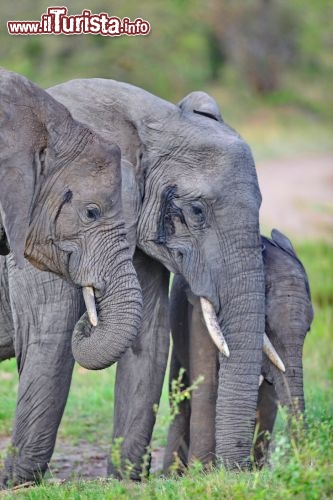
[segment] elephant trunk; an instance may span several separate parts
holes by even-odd
[[[296,345],[289,345],[285,346],[286,371],[284,374],[275,369],[274,384],[278,399],[281,405],[287,408],[290,416],[298,416],[304,412],[305,408],[303,381],[303,374],[302,357],[303,343],[301,342]],[[290,338],[297,338],[297,333],[290,332]]]
[[[95,290],[97,310],[98,316],[92,321],[94,314],[91,310],[83,315],[75,327],[72,340],[72,349],[75,360],[82,366],[88,369],[103,369],[118,361],[124,352],[131,344],[137,335],[141,324],[142,300],[142,292],[132,263],[126,249],[118,253],[117,257],[112,259],[109,268],[114,269],[103,291]]]
[[[216,454],[226,467],[232,469],[249,468],[251,463],[251,451],[253,439],[258,392],[258,387],[262,357],[263,338],[265,325],[265,295],[262,257],[258,231],[253,227],[252,233],[249,229],[229,232],[223,250],[224,268],[222,274],[227,278],[220,288],[225,291],[221,297],[221,310],[220,327],[226,339],[230,352],[230,358],[220,354],[219,384],[216,411]]]

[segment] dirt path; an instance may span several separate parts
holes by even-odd
[[[261,210],[261,223],[265,233],[275,227],[284,232],[292,239],[300,240],[318,238],[333,241],[333,154],[323,156],[307,156],[288,159],[260,162],[257,166],[258,176],[263,199]]]
[[[108,447],[99,447],[82,441],[75,446],[69,445],[63,441],[59,441],[57,445],[50,467],[51,475],[57,479],[65,479],[77,477],[88,479],[103,477],[107,477],[107,467]],[[157,448],[152,450],[152,457],[151,472],[153,473],[162,470],[164,448]]]
[[[47,476],[57,480],[94,479],[107,477],[107,459],[109,451],[109,446],[100,446],[84,441],[80,441],[75,445],[69,444],[62,439],[58,439],[54,453],[49,468],[49,472]],[[164,448],[154,448],[152,452],[151,472],[153,473],[162,471]],[[10,444],[10,437],[0,437],[0,455],[3,455]]]
[[[261,162],[257,166],[259,181],[263,199],[261,211],[261,222],[266,233],[275,227],[286,233],[292,239],[308,239],[319,238],[333,241],[333,154],[319,157],[300,157],[296,158]],[[59,440],[50,466],[52,476],[57,479],[65,479],[78,477],[91,478],[106,477],[106,465],[108,449],[87,443],[83,441],[74,446]],[[152,471],[161,470],[163,449],[155,449],[153,453]],[[0,438],[0,453],[9,445],[9,438]]]

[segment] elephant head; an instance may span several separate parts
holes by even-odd
[[[263,253],[266,283],[266,331],[270,340],[283,360],[285,367],[285,373],[281,372],[264,357],[263,361],[262,376],[274,385],[275,391],[280,404],[287,407],[290,415],[296,415],[300,412],[304,412],[303,370],[302,361],[303,347],[306,335],[310,328],[313,318],[313,311],[309,285],[305,269],[298,258],[290,241],[285,235],[274,229],[272,233],[272,239],[262,238],[264,247]]]
[[[141,293],[134,269],[130,259],[122,212],[120,150],[112,141],[111,137],[106,141],[86,126],[73,119],[68,110],[44,91],[22,76],[1,69],[0,75],[0,251],[4,254],[11,250],[17,264],[23,268],[25,255],[32,264],[43,270],[50,270],[82,287],[92,325],[87,322],[86,314],[77,325],[73,341],[74,356],[81,364],[90,368],[102,368],[117,360],[136,335],[140,321]],[[94,293],[97,301],[98,319],[95,304]]]
[[[131,167],[131,183],[136,187],[130,190],[135,199],[132,205],[132,219],[128,224],[139,248],[163,264],[172,272],[182,274],[190,286],[193,293],[208,300],[229,347],[230,358],[221,357],[217,423],[220,439],[217,445],[217,453],[228,467],[248,466],[254,428],[264,329],[264,280],[259,228],[259,210],[261,199],[253,158],[249,147],[234,130],[213,115],[218,107],[216,102],[207,113],[207,98],[202,113],[197,98],[195,112],[182,101],[182,106],[176,106],[131,85],[103,79],[71,81],[49,89],[50,94],[68,107],[75,118],[92,126],[105,137],[113,137],[121,149],[124,158]]]

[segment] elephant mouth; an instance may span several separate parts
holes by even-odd
[[[200,297],[200,303],[205,324],[209,335],[219,351],[228,358],[230,356],[230,352],[224,336],[219,324],[213,304],[207,299],[203,297]],[[264,333],[263,347],[263,351],[274,365],[281,371],[285,373],[285,366],[268,337],[266,333]]]

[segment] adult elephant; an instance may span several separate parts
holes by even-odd
[[[110,137],[106,141],[87,126],[74,119],[66,108],[43,90],[22,76],[0,68],[0,253],[7,254],[11,251],[10,264],[13,276],[20,275],[19,269],[24,267],[24,255],[38,268],[55,272],[83,289],[91,325],[86,314],[77,325],[73,341],[73,351],[77,361],[94,368],[102,368],[117,360],[136,335],[140,320],[141,294],[129,253],[125,233],[121,197],[121,181],[120,150]],[[125,309],[118,298],[121,293],[128,293],[128,303]],[[94,294],[96,294],[100,323],[98,327]],[[125,317],[127,326],[120,329]]]
[[[153,405],[159,402],[167,359],[169,342],[168,311],[168,291],[169,271],[182,274],[189,284],[193,293],[209,302],[213,311],[213,320],[219,324],[230,349],[230,357],[221,356],[217,424],[219,428],[218,455],[229,468],[248,467],[254,427],[264,330],[264,281],[258,216],[261,199],[254,163],[249,147],[233,129],[199,106],[193,111],[167,102],[131,85],[110,80],[91,79],[71,81],[48,90],[51,95],[68,107],[75,118],[91,126],[107,139],[112,137],[121,148],[123,160],[123,183],[124,205],[129,240],[134,253],[134,263],[143,292],[143,321],[140,336],[119,362],[117,368],[113,438],[122,437],[122,463],[132,462],[131,478],[137,479],[141,476],[142,458],[149,444],[155,417]],[[34,288],[50,296],[49,285],[34,271]],[[62,367],[62,374],[66,374],[66,388],[71,375],[72,363]],[[62,314],[71,318],[75,312],[64,302]],[[121,475],[110,462],[109,473]],[[60,401],[64,407],[67,392]],[[37,305],[30,302],[29,309]]]
[[[262,465],[266,457],[269,441],[268,433],[272,433],[279,402],[288,409],[289,415],[297,418],[305,409],[303,386],[302,354],[305,337],[310,328],[313,317],[313,312],[308,281],[304,267],[298,258],[289,239],[277,230],[272,230],[272,239],[262,237],[266,290],[266,330],[268,337],[283,359],[286,366],[276,365],[270,361],[269,356],[264,356],[262,364],[257,414],[257,438],[254,449],[254,457],[257,465]],[[179,378],[179,371],[182,366],[186,371],[183,376],[184,389],[192,384],[201,375],[204,380],[193,393],[190,401],[184,401],[170,427],[164,463],[165,473],[177,467],[175,453],[185,466],[196,458],[204,464],[213,463],[215,458],[215,411],[218,386],[218,352],[205,326],[199,300],[192,295],[187,284],[182,276],[175,276],[171,292],[170,318],[173,341],[170,380]]]

